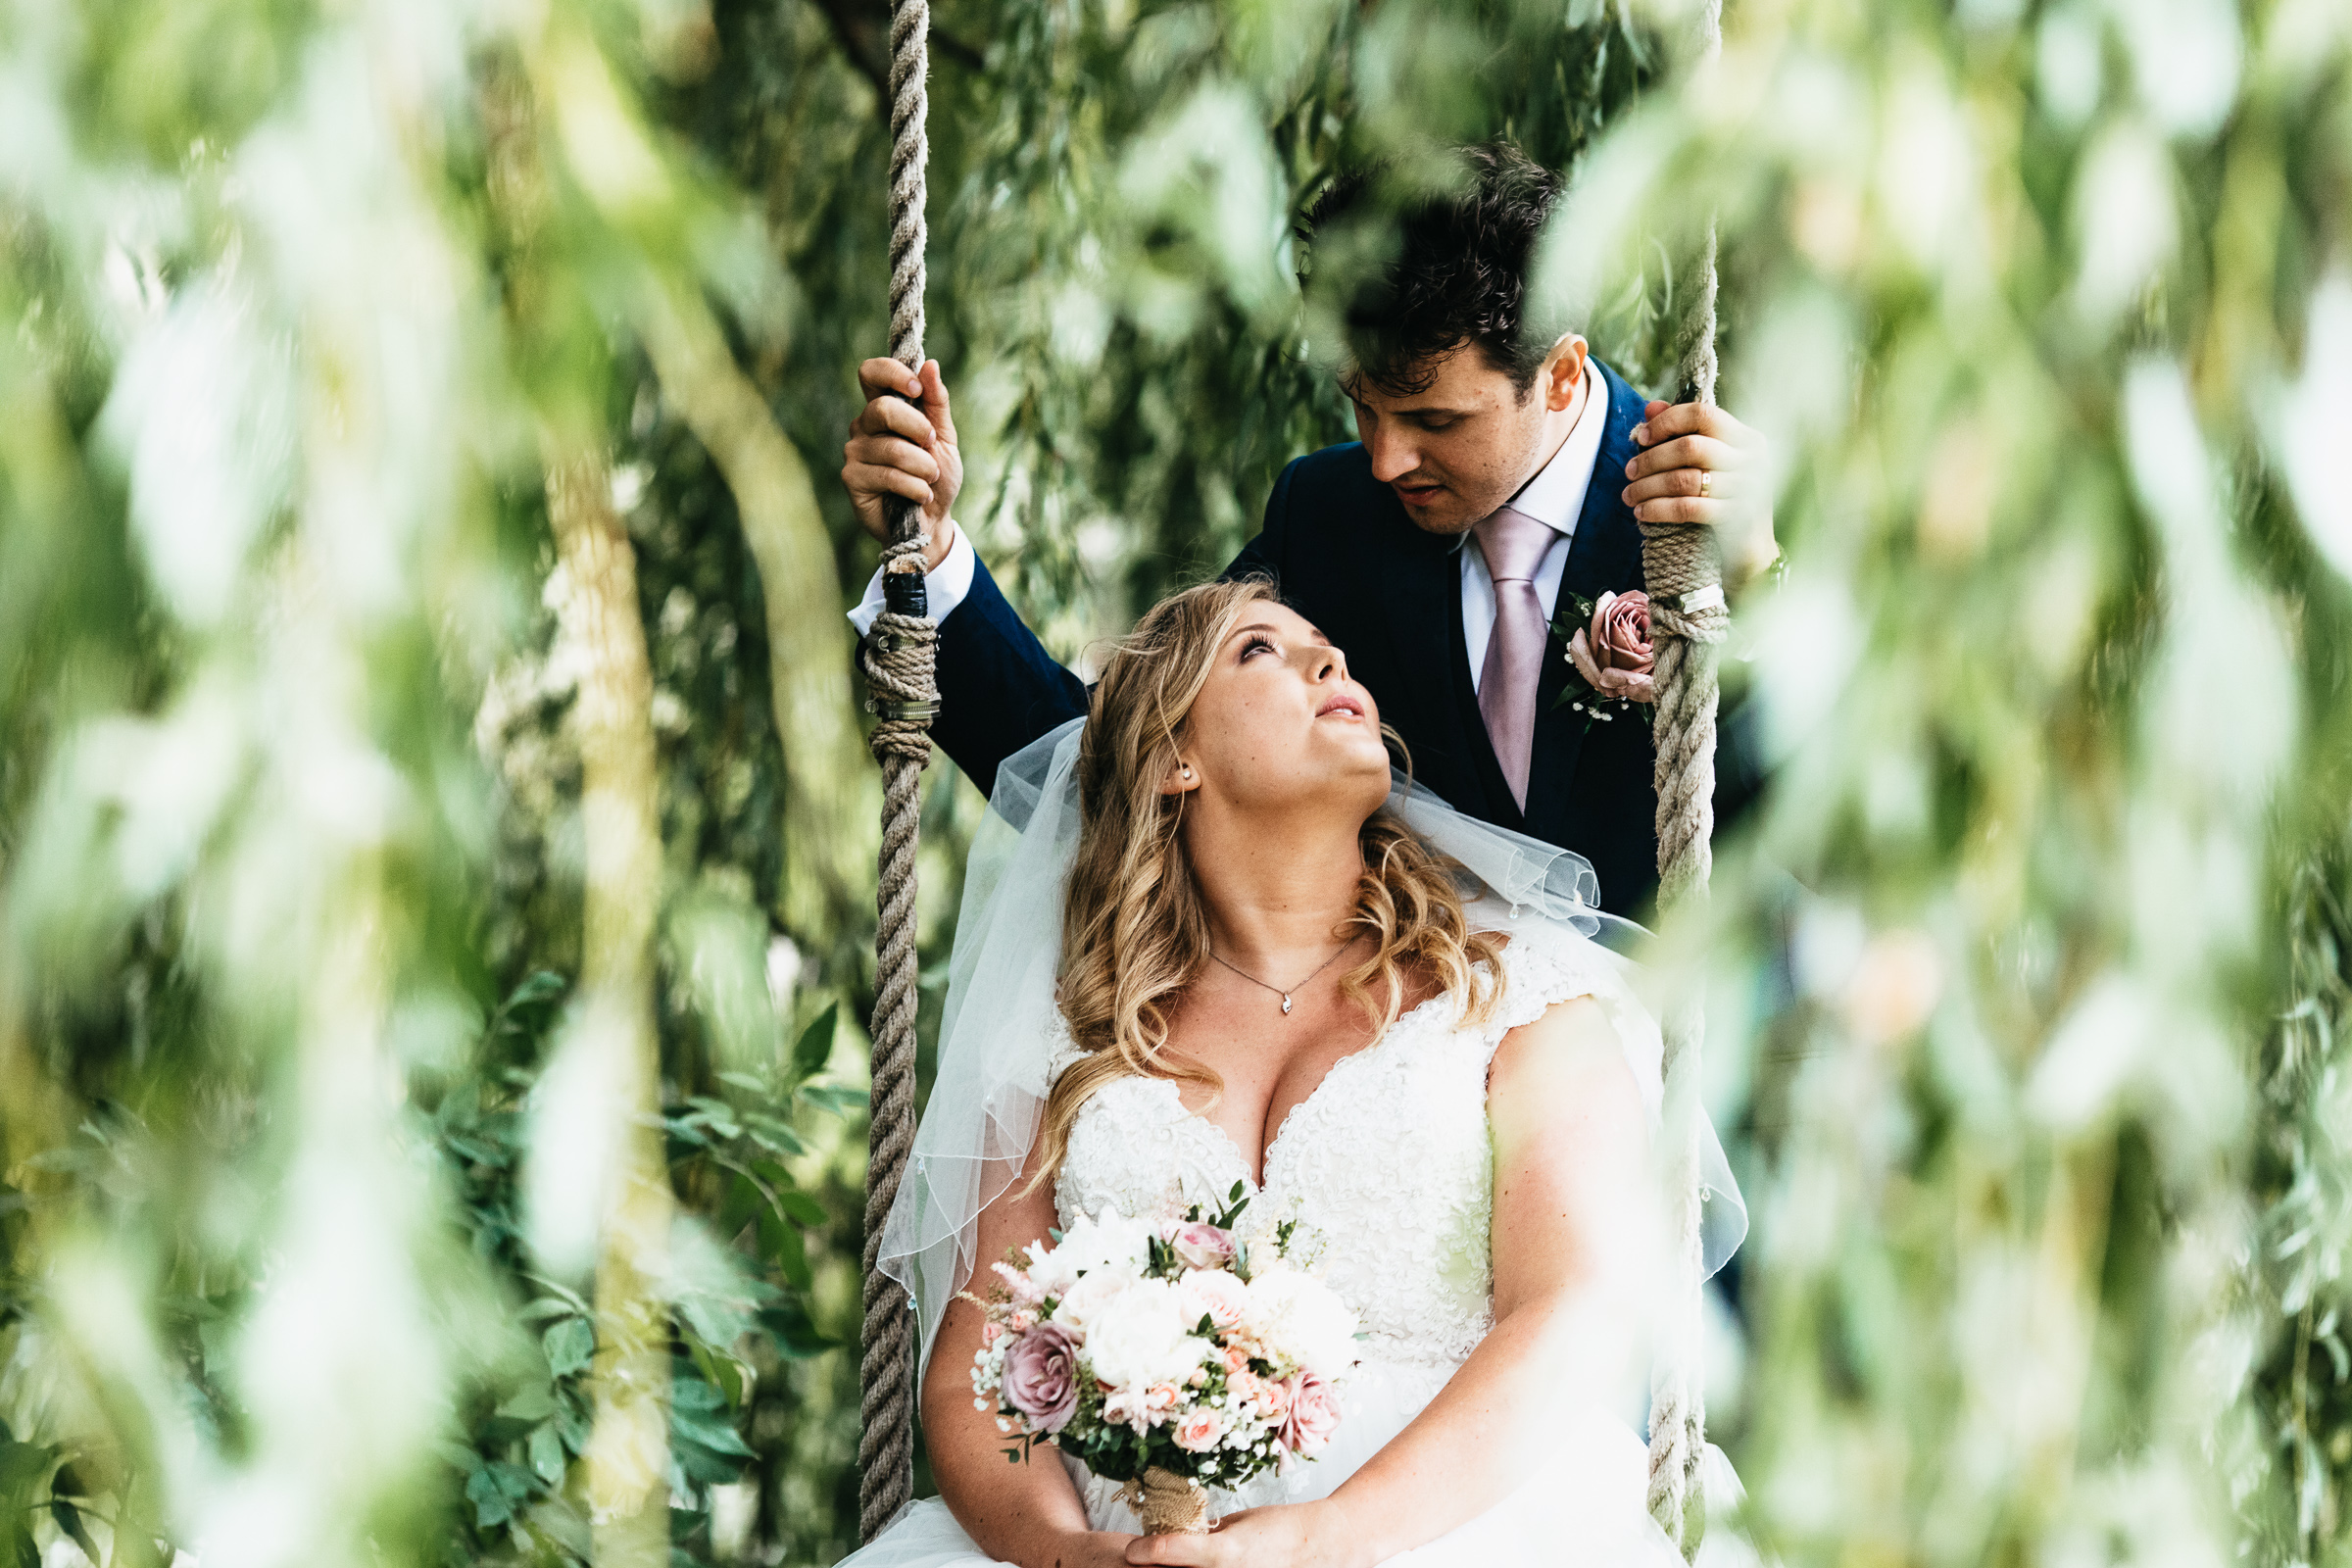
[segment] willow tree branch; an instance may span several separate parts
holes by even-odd
[[[640,328],[664,394],[711,457],[737,503],[742,527],[760,572],[768,641],[771,705],[784,759],[786,837],[798,864],[815,871],[815,887],[802,877],[786,888],[786,920],[812,929],[864,905],[874,841],[866,772],[845,682],[853,651],[835,561],[807,464],[778,426],[763,397],[738,365],[704,300],[656,285],[650,292]]]
[[[595,1561],[602,1568],[666,1568],[669,1561],[669,1322],[661,1287],[674,1203],[660,1143],[660,1064],[654,1010],[653,947],[662,869],[651,674],[631,543],[610,501],[610,473],[600,456],[556,454],[547,480],[551,521],[568,591],[561,602],[562,630],[583,658],[574,718],[583,763],[582,810],[586,862],[580,1046],[607,1055],[601,1076],[623,1102],[611,1111],[622,1133],[611,1200],[600,1229],[594,1302],[598,1345],[591,1370],[593,1424],[585,1457]]]

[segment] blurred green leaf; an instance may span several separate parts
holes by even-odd
[[[791,1076],[796,1083],[806,1080],[823,1069],[830,1056],[837,1029],[838,1003],[827,1005],[798,1038],[791,1054]]]
[[[595,1338],[591,1323],[583,1317],[568,1317],[552,1324],[542,1335],[542,1347],[551,1371],[559,1377],[571,1375],[587,1368],[593,1358]]]

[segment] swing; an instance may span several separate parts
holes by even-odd
[[[872,1099],[864,1228],[859,1524],[861,1542],[873,1541],[911,1497],[916,1350],[910,1298],[879,1270],[881,1238],[913,1143],[917,992],[915,906],[920,775],[930,757],[929,724],[940,709],[934,678],[936,626],[926,612],[919,508],[903,500],[892,505],[893,543],[884,550],[885,611],[874,622],[859,653],[877,723],[868,741],[884,779],[872,1046]],[[1653,730],[1660,907],[1705,898],[1711,863],[1719,647],[1730,626],[1716,538],[1705,524],[1643,523],[1643,568],[1651,605],[1657,697]],[[1652,1385],[1647,1500],[1650,1513],[1689,1557],[1697,1549],[1698,1467],[1705,1451],[1703,1395],[1697,1363],[1702,1277],[1695,1092],[1703,1019],[1696,1000],[1686,1000],[1662,1019],[1667,1114],[1676,1143],[1672,1218],[1681,1282],[1674,1320],[1663,1327]],[[923,364],[928,0],[893,0],[891,18],[891,353],[912,372]],[[1716,396],[1716,234],[1710,223],[1680,355],[1680,377],[1693,399],[1712,406]],[[1703,19],[1703,50],[1710,57],[1720,50],[1720,0],[1709,0]]]

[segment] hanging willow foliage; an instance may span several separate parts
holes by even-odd
[[[868,978],[872,799],[840,609],[874,562],[827,472],[885,320],[878,5],[870,0],[295,6],[272,0],[0,0],[0,1491],[14,1549],[161,1560],[164,1542],[246,1562],[585,1558],[598,1330],[589,1257],[604,1159],[612,1086],[573,1070],[586,942],[579,654],[546,499],[544,436],[586,439],[634,554],[661,816],[652,917],[661,1136],[681,1219],[665,1236],[672,1545],[697,1560],[831,1561],[854,1536],[856,1068]],[[1439,0],[944,0],[934,8],[931,347],[955,378],[971,473],[961,521],[1063,656],[1240,544],[1288,456],[1352,433],[1317,353],[1290,226],[1334,168],[1393,157],[1403,182],[1437,177],[1436,144],[1507,132],[1580,179],[1552,275],[1613,365],[1661,386],[1696,221],[1723,215],[1725,404],[1775,437],[1787,579],[1741,603],[1724,678],[1762,719],[1777,784],[1720,854],[1711,920],[1668,932],[1661,957],[1707,987],[1709,1096],[1742,1164],[1757,1222],[1707,1405],[1753,1488],[1752,1526],[1791,1562],[2141,1556],[2343,1561],[2352,1434],[2339,1316],[2351,521],[2337,455],[2352,406],[2352,41],[2332,0],[1734,0],[1719,73],[1665,94],[1661,48],[1694,7]],[[937,963],[977,796],[933,769],[918,935]]]

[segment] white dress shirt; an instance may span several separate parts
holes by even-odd
[[[1554,618],[1565,565],[1606,426],[1606,385],[1588,357],[1585,371],[1585,400],[1574,426],[1548,463],[1507,504],[1546,524],[1554,534],[1532,579],[1545,621]],[[1474,691],[1479,687],[1495,618],[1495,594],[1485,557],[1466,532],[1457,551],[1460,561],[1460,595],[1469,674]]]
[[[1566,561],[1606,427],[1607,385],[1589,358],[1585,368],[1585,401],[1575,425],[1553,456],[1508,504],[1549,526],[1556,534],[1537,569],[1533,583],[1547,621],[1554,616]],[[1475,690],[1480,682],[1495,616],[1494,588],[1481,550],[1457,546],[1462,612],[1470,679]],[[934,621],[944,621],[969,592],[978,560],[964,530],[957,525],[950,550],[926,580],[927,609]],[[862,638],[885,608],[881,571],[877,569],[849,618]]]

